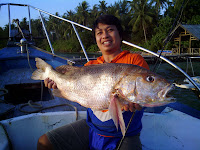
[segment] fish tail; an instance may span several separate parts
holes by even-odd
[[[36,67],[39,69],[41,69],[45,71],[47,68],[52,68],[52,66],[48,64],[43,60],[40,58],[35,58],[36,63]]]
[[[35,58],[37,70],[32,73],[32,77],[31,78],[35,80],[43,80],[47,78],[48,77],[48,73],[49,71],[47,70],[53,69],[51,68],[53,67],[48,64],[43,60],[39,58]]]
[[[45,79],[44,75],[44,71],[40,69],[38,69],[32,73],[32,77],[31,78],[35,80],[44,80]]]

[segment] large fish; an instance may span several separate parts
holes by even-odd
[[[111,116],[116,126],[117,129],[120,124],[120,126],[123,136],[125,135],[125,126],[122,114],[121,107],[125,104],[130,102],[137,103],[142,106],[149,107],[159,106],[174,102],[174,98],[166,95],[172,89],[173,85],[163,78],[157,74],[153,73],[148,70],[138,66],[129,64],[109,63],[79,67],[69,66],[67,65],[58,67],[57,70],[61,70],[65,69],[66,73],[60,73],[52,68],[52,66],[48,64],[40,58],[36,58],[36,66],[38,69],[32,74],[32,79],[37,80],[43,80],[49,78],[53,80],[57,85],[58,89],[54,89],[53,92],[54,96],[62,97],[71,101],[76,102],[85,107],[100,110],[108,109]]]

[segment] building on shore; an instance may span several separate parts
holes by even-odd
[[[172,53],[181,54],[186,53],[190,55],[200,55],[200,48],[199,44],[200,36],[200,24],[198,25],[188,25],[180,24],[176,26],[174,30],[170,33],[171,39],[172,40],[174,41],[174,47],[176,48],[172,48]]]

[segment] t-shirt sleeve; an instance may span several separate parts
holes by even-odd
[[[140,66],[149,70],[149,67],[147,63],[143,57],[139,54],[133,54],[135,55],[133,61],[132,59],[132,64]]]
[[[83,65],[86,66],[94,64],[97,64],[97,61],[96,60],[92,60]]]

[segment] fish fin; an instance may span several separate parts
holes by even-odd
[[[45,72],[47,68],[52,69],[52,66],[48,64],[43,60],[39,58],[35,58],[36,64],[36,66],[38,69],[32,73],[32,77],[31,78],[35,80],[43,80],[47,78],[47,74]]]
[[[78,67],[67,65],[62,65],[60,66],[55,68],[57,72],[64,74],[70,71],[72,71],[76,69],[80,69],[80,67]]]
[[[111,100],[109,107],[109,112],[112,118],[117,129],[118,131],[118,127],[120,124],[121,131],[123,136],[125,136],[125,125],[122,113],[121,106],[118,100],[117,95],[114,95],[112,99]]]
[[[38,58],[35,58],[36,63],[36,67],[39,69],[42,69],[44,72],[46,69],[47,68],[51,68],[53,67],[40,58],[36,57]]]
[[[57,97],[64,98],[65,98],[62,93],[59,89],[53,89],[53,95]]]
[[[31,79],[36,80],[44,80],[45,79],[44,76],[44,71],[40,69],[38,69],[32,73]]]

